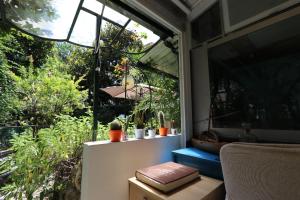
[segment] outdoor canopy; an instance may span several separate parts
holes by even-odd
[[[166,37],[169,31],[156,26],[155,22],[148,19],[145,21],[146,18],[142,16],[136,16],[133,14],[120,7],[126,5],[118,1],[119,6],[111,1],[105,1],[102,3],[97,0],[39,0],[35,1],[29,0],[3,0],[1,8],[1,19],[6,21],[15,27],[29,34],[45,39],[59,41],[65,41],[82,46],[90,48],[95,48],[96,31],[97,23],[97,17],[102,19],[101,28],[102,29],[109,23],[119,30],[118,37],[126,30],[136,32],[138,35],[147,33],[147,38],[141,38],[144,45],[156,43],[161,37]],[[157,33],[153,33],[148,27],[149,27]],[[120,13],[121,10],[126,16]],[[115,11],[116,7],[119,11]]]
[[[157,72],[168,74],[176,78],[178,77],[178,59],[177,55],[173,53],[169,47],[165,45],[165,40],[174,36],[173,32],[158,23],[154,20],[146,16],[119,0],[25,0],[0,0],[0,20],[3,24],[7,24],[30,35],[48,40],[67,42],[81,46],[98,50],[100,46],[105,49],[103,41],[110,38],[99,38],[103,29],[108,25],[110,25],[119,31],[106,48],[111,48],[126,31],[131,31],[140,36],[146,36],[141,38],[145,48],[135,52],[125,52],[120,49],[117,50],[126,54],[137,54],[142,55],[140,62],[145,63],[151,61],[157,65],[150,66]]]

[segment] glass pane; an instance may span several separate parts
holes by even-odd
[[[102,5],[99,1],[95,0],[84,0],[83,7],[84,7],[94,12],[99,14],[100,15],[101,15],[103,4]]]
[[[103,20],[102,22],[101,31],[101,38],[104,42],[103,46],[104,45],[105,47],[105,45],[109,45],[113,40],[121,29],[121,28],[111,23],[106,21],[107,20]]]
[[[84,11],[80,11],[80,13],[77,20],[72,33],[71,36],[70,41],[75,43],[91,47],[94,46],[94,43],[96,35],[96,17]]]
[[[134,21],[131,21],[126,28],[128,30],[134,32],[139,36],[140,36],[142,41],[144,45],[153,44],[159,40],[160,38],[159,36],[155,34],[150,30],[141,25]]]
[[[26,31],[33,34],[43,37],[54,39],[66,39],[73,20],[80,1],[81,0],[50,0],[28,1],[18,1],[4,0],[6,12],[6,17],[13,23],[17,26]]]
[[[121,25],[124,25],[128,20],[128,18],[116,11],[106,6],[104,10],[104,12],[103,16]]]

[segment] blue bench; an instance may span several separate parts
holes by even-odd
[[[173,151],[172,151],[174,159],[175,162],[199,169],[200,174],[210,177],[218,179],[223,180],[223,176],[222,171],[220,159],[218,155],[210,153],[194,148],[183,148],[185,149],[181,149]]]

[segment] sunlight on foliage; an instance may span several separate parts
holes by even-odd
[[[13,171],[11,178],[12,182],[1,189],[3,193],[7,195],[7,198],[17,199],[24,194],[27,199],[32,199],[35,192],[47,192],[46,190],[54,191],[64,189],[69,183],[57,182],[59,174],[56,174],[56,168],[60,162],[70,159],[74,157],[80,160],[81,156],[83,143],[90,140],[91,136],[92,122],[92,117],[90,116],[77,118],[66,115],[58,116],[58,122],[49,128],[41,129],[38,133],[38,140],[32,138],[32,130],[30,129],[26,130],[25,133],[20,136],[15,136],[11,141],[13,145],[11,149],[15,151],[5,162],[4,165],[0,165],[4,169],[8,169]]]
[[[31,65],[27,70],[24,66],[19,69],[20,76],[15,74],[13,76],[16,86],[16,91],[19,98],[17,105],[17,107],[23,114],[21,119],[24,123],[32,125],[47,126],[53,124],[57,114],[70,114],[76,109],[83,109],[85,106],[84,102],[87,97],[87,91],[79,91],[79,83],[82,79],[74,81],[70,75],[61,73],[55,68],[55,64],[51,60],[46,64],[47,68],[38,69],[34,69]]]

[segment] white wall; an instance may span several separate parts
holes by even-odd
[[[134,176],[135,172],[137,169],[172,160],[172,156],[171,151],[180,148],[180,141],[181,135],[176,136],[160,137],[152,139],[135,140],[124,142],[112,143],[104,141],[98,142],[91,142],[85,143],[83,153],[83,166],[82,175],[81,198],[83,200],[127,200],[129,195],[128,190],[128,179]]]

